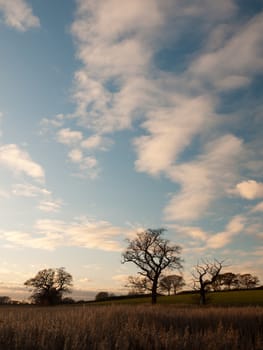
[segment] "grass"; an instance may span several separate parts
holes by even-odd
[[[256,306],[263,306],[263,290],[242,290],[240,291],[230,291],[207,293],[207,299],[208,305],[227,306],[249,306],[247,305]],[[160,297],[159,300],[160,303],[177,304],[199,304],[199,294],[190,293],[188,294],[179,294],[175,296],[165,297]]]
[[[149,305],[112,305],[102,306],[94,305],[41,308],[37,307],[10,307],[0,308],[0,349],[17,350],[106,350],[143,350],[196,349],[219,350],[223,349],[236,350],[263,350],[263,307],[235,307],[231,308],[221,307],[200,308],[196,306],[187,308],[183,307],[157,305],[153,307]]]
[[[221,306],[263,306],[263,289],[259,290],[247,290],[218,292],[208,293],[208,305]],[[182,293],[174,296],[158,296],[158,304],[162,304],[189,305],[199,304],[199,293]],[[135,305],[140,304],[147,304],[151,303],[151,297],[141,297],[139,298],[132,298],[118,299],[102,302],[99,303],[103,305],[114,304],[131,304]]]

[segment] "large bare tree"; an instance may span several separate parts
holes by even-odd
[[[180,246],[170,244],[169,240],[163,238],[163,234],[166,229],[148,229],[142,232],[138,233],[134,239],[128,241],[128,247],[122,255],[122,263],[131,262],[135,264],[140,270],[138,273],[150,281],[151,285],[152,304],[157,303],[157,289],[160,275],[166,268],[173,269],[182,269],[182,259],[180,258],[181,248]]]

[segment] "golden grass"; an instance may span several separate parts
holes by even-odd
[[[192,307],[178,308],[173,306],[127,305],[113,305],[111,306],[71,306],[44,308],[36,307],[0,307],[0,349],[13,350],[19,349],[24,350],[58,350],[62,349],[69,350],[80,350],[84,349],[91,350],[143,349],[147,350],[184,349],[197,349],[218,350],[222,349],[263,350],[263,308],[259,307],[206,308]]]

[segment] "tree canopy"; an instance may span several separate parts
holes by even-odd
[[[53,305],[58,304],[61,302],[63,294],[71,292],[70,288],[72,285],[73,278],[62,266],[61,268],[52,269],[52,268],[42,270],[37,273],[35,277],[27,280],[24,284],[32,291],[31,298],[35,304],[49,305]]]

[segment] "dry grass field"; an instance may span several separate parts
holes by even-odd
[[[153,350],[176,349],[186,349],[193,350],[197,349],[218,350],[222,349],[259,350],[263,350],[263,307],[257,307],[212,307],[202,308],[190,306],[180,307],[165,305],[158,305],[153,307],[149,305],[113,305],[103,306],[85,305],[87,306],[41,307],[24,306],[6,307],[0,308],[0,349],[11,350],[15,349],[28,350],[58,350],[63,349],[86,350],[137,349]]]

